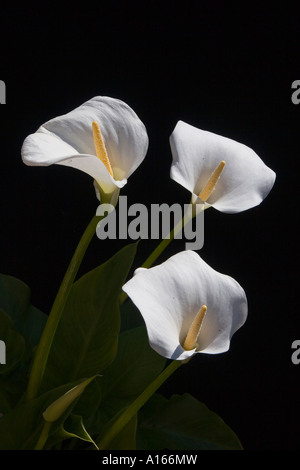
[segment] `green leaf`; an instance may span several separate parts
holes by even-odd
[[[34,449],[38,441],[44,427],[45,423],[43,416],[43,412],[54,402],[61,397],[72,388],[84,381],[80,380],[72,383],[65,384],[52,390],[47,392],[35,399],[25,403],[20,403],[12,410],[3,416],[0,420],[0,450],[27,450]],[[51,423],[51,431],[50,436],[57,431],[70,413],[76,403],[77,396],[75,400],[70,403],[68,407],[55,422]]]
[[[129,298],[127,298],[121,307],[121,326],[119,330],[124,331],[145,325],[143,318],[140,312],[137,308]]]
[[[139,396],[148,385],[154,380],[164,367],[166,360],[155,352],[149,345],[148,338],[145,326],[134,328],[120,333],[118,353],[113,363],[107,368],[102,377],[98,382],[99,389],[98,396],[101,396],[101,401],[98,413],[93,415],[91,420],[85,422],[91,433],[98,434],[104,432],[105,426],[109,425],[119,413],[122,410]],[[88,405],[85,401],[84,393],[81,401],[76,408],[76,413],[83,415],[89,411]]]
[[[99,449],[87,431],[83,422],[82,417],[75,414],[71,412],[64,422],[49,436],[45,444],[44,448],[47,450],[54,450],[61,449],[59,450],[86,449]],[[87,447],[87,443],[90,444]]]
[[[45,421],[50,422],[54,422],[58,420],[65,412],[73,402],[77,400],[84,390],[95,377],[90,378],[86,379],[71,388],[66,392],[60,396],[45,409],[43,413],[43,417]]]
[[[86,425],[90,422],[96,420],[98,412],[102,398],[102,394],[101,381],[103,380],[103,376],[101,375],[96,377],[94,380],[84,392],[81,397],[80,402],[76,405],[75,409],[75,413],[82,417]]]
[[[0,376],[8,373],[12,371],[21,360],[25,352],[25,342],[23,336],[19,332],[12,329],[13,322],[10,318],[4,311],[0,309],[0,338],[5,346],[4,350],[5,356],[5,363],[0,363]]]
[[[117,351],[118,339],[120,324],[119,295],[135,256],[137,244],[130,244],[121,250],[105,263],[84,275],[74,283],[67,302],[52,345],[42,386],[43,390],[83,377],[88,377],[101,373],[113,360]]]
[[[0,365],[0,411],[7,413],[15,404],[18,401],[25,390],[28,371],[31,359],[44,327],[47,316],[30,303],[31,292],[29,287],[24,283],[16,278],[8,275],[0,274],[0,340],[5,341],[6,353],[6,365]]]
[[[147,450],[158,450],[162,449],[179,450],[241,450],[242,446],[237,436],[223,420],[219,416],[189,394],[180,395],[173,395],[169,400],[159,395],[153,396],[151,400],[144,406],[139,414],[139,423],[137,437],[137,448]]]
[[[66,437],[71,438],[79,439],[79,440],[90,443],[94,448],[98,449],[98,448],[93,440],[87,431],[83,423],[82,417],[74,414],[71,414],[67,419],[64,424],[64,432]]]
[[[30,304],[31,293],[31,289],[23,282],[14,277],[8,275],[0,274],[0,308],[9,316],[13,323],[12,322],[13,329],[19,332],[25,339],[28,349],[31,349],[37,345],[47,319],[47,316],[38,309]]]
[[[5,356],[1,358],[0,371],[0,413],[7,413],[15,404],[20,398],[25,388],[28,365],[26,362],[25,351],[25,341],[22,335],[17,331],[12,328],[13,322],[9,316],[0,309],[0,322],[1,356]]]

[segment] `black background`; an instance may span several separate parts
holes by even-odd
[[[187,203],[190,195],[169,178],[171,159],[169,137],[179,119],[196,126],[240,141],[254,149],[277,174],[275,186],[270,194],[260,206],[239,214],[229,215],[210,209],[205,215],[205,242],[200,254],[214,268],[234,277],[246,289],[249,305],[249,317],[244,327],[234,336],[228,353],[216,356],[199,355],[188,365],[177,372],[161,389],[165,394],[190,392],[219,414],[236,432],[246,450],[297,450],[299,438],[299,418],[300,367],[291,362],[291,343],[300,336],[297,291],[298,243],[298,176],[300,107],[291,102],[291,83],[300,77],[298,44],[299,32],[297,2],[275,2],[270,6],[194,1],[137,1],[83,2],[70,4],[10,2],[1,6],[0,25],[1,50],[0,79],[6,82],[7,104],[0,107],[1,154],[0,158],[1,224],[0,271],[20,278],[32,288],[32,302],[43,311],[49,311],[65,270],[82,233],[97,207],[91,178],[80,172],[63,167],[29,168],[22,163],[20,153],[22,141],[48,119],[66,113],[96,95],[112,96],[123,100],[134,109],[147,128],[150,144],[146,159],[130,179],[122,194],[128,195],[128,203],[174,202]],[[93,239],[82,267],[82,272],[104,261],[126,242]],[[135,268],[157,244],[145,240],[139,247]],[[184,248],[182,242],[176,241],[164,254],[161,260]]]

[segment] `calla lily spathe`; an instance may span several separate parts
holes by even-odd
[[[161,355],[169,359],[184,360],[196,353],[218,354],[229,350],[231,336],[245,323],[247,316],[247,301],[245,293],[241,286],[232,278],[216,271],[205,262],[199,255],[192,251],[184,251],[173,256],[163,263],[150,269],[139,268],[135,272],[133,277],[122,287],[139,310],[143,317],[145,322],[151,347]],[[190,337],[194,338],[191,343]]]
[[[125,185],[129,176],[134,172],[144,159],[148,148],[148,136],[144,125],[133,110],[124,102],[115,98],[96,96],[70,112],[50,120],[42,125],[35,133],[28,136],[24,141],[21,152],[24,163],[28,165],[48,166],[54,164],[58,164],[76,168],[90,175],[95,181],[96,192],[99,197],[98,190],[106,194],[111,194]],[[98,151],[105,153],[105,159],[99,157]]]
[[[250,148],[233,140],[192,126],[182,121],[179,121],[170,137],[170,144],[173,158],[170,174],[171,178],[191,192],[192,196],[192,202],[204,202],[206,207],[212,206],[219,211],[229,213],[235,213],[243,211],[260,204],[272,189],[276,176],[273,170],[266,166],[259,156]],[[209,180],[215,171],[215,180],[212,184]],[[210,191],[206,190],[211,185]]]

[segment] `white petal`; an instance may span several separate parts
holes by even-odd
[[[233,279],[214,270],[195,253],[191,251],[186,251],[175,255],[161,265],[148,269],[140,269],[136,271],[134,277],[125,284],[123,289],[128,295],[140,311],[145,321],[151,347],[164,357],[182,360],[192,355],[195,351],[184,351],[181,345],[195,316],[203,305],[207,305],[207,311],[200,334],[198,351],[215,354],[226,351],[229,347],[231,336],[245,322],[247,315],[247,302],[245,293],[239,284]]]
[[[43,165],[60,164],[77,168],[89,174],[100,184],[105,186],[108,192],[116,186],[123,187],[127,179],[142,162],[146,154],[148,146],[148,137],[144,125],[130,107],[122,101],[106,97],[95,97],[69,113],[50,120],[41,126],[36,133],[26,137],[22,147],[22,157],[25,164],[32,165]],[[96,156],[92,131],[92,121],[97,121],[100,127],[115,178],[112,178],[104,165]]]
[[[127,182],[126,177],[121,180],[116,180],[112,177],[107,169],[103,163],[99,158],[92,155],[76,155],[70,158],[66,158],[56,163],[65,166],[69,166],[73,168],[78,169],[90,175],[100,185],[102,190],[106,193],[110,193],[114,191],[116,187],[121,189]]]
[[[275,181],[276,174],[268,167],[264,163],[256,153],[248,147],[231,139],[206,131],[198,129],[183,122],[179,121],[170,137],[170,142],[173,159],[171,170],[171,178],[186,188],[194,195],[199,195],[213,171],[223,159],[227,163],[214,190],[207,202],[220,211],[231,213],[244,211],[261,203],[271,190]]]
[[[89,175],[97,181],[106,192],[112,192],[117,185],[120,189],[128,180],[115,181],[107,170],[105,166],[99,158],[94,155],[80,154],[75,149],[55,135],[50,133],[43,129],[43,130],[31,135],[26,138],[22,148],[22,153],[23,159],[27,165],[37,166],[48,166],[54,164],[59,164],[65,166],[69,166],[80,170]]]

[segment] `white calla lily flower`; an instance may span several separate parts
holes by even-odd
[[[227,213],[237,213],[251,208],[261,203],[271,190],[275,181],[276,175],[273,170],[266,166],[259,156],[251,149],[245,145],[228,138],[206,131],[199,129],[184,122],[179,121],[170,137],[170,145],[173,158],[170,174],[171,178],[191,192],[192,196],[192,202],[204,202],[206,207],[212,206],[219,211]]]
[[[192,251],[184,251],[173,256],[163,263],[150,269],[140,268],[136,270],[133,276],[122,288],[139,310],[145,322],[151,347],[159,354],[169,359],[184,360],[197,353],[217,354],[225,352],[229,349],[231,337],[244,323],[247,317],[247,301],[245,293],[241,286],[232,278],[216,271],[207,264],[199,255]]]
[[[23,143],[21,154],[25,164],[35,166],[48,166],[54,164],[69,166],[80,170],[88,174],[94,179],[97,196],[104,194],[113,194],[125,185],[129,176],[134,172],[144,159],[148,148],[148,136],[144,125],[133,110],[124,102],[115,98],[97,96],[68,113],[50,120],[42,125],[35,133],[28,136]]]

